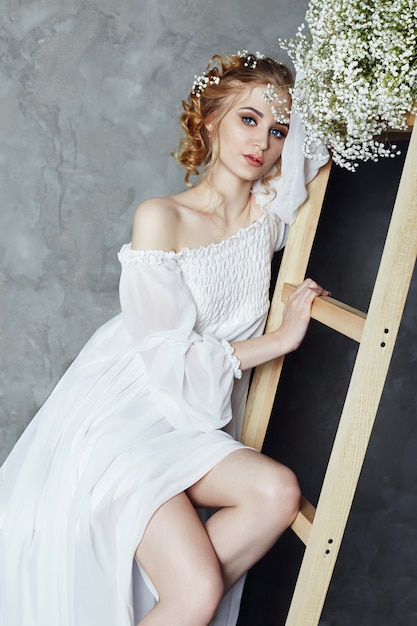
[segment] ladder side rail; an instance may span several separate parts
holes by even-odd
[[[381,260],[363,332],[343,410],[330,457],[320,496],[285,626],[317,626],[323,607],[356,489],[390,362],[413,272],[417,253],[417,131],[414,127]]]
[[[304,280],[312,246],[317,228],[331,167],[331,160],[325,165],[321,168],[317,175],[308,185],[308,198],[298,210],[295,222],[291,225],[286,245],[284,251],[271,304],[266,329],[266,333],[280,326],[284,304],[281,297],[284,282],[299,284]],[[284,356],[259,366],[255,370],[247,401],[242,432],[242,442],[261,451],[268,425],[283,364]]]

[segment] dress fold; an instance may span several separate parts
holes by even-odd
[[[135,626],[156,600],[154,589],[135,563],[134,554],[152,515],[163,503],[195,483],[225,457],[243,446],[239,439],[250,372],[244,372],[240,379],[226,344],[262,334],[269,304],[270,264],[276,240],[277,220],[266,215],[221,243],[179,252],[138,252],[125,245],[118,255],[122,266],[120,285],[121,313],[97,329],[28,426],[0,470],[0,626]],[[234,626],[237,622],[243,578],[223,600],[212,626]]]

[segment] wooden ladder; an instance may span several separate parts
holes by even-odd
[[[394,207],[368,311],[364,313],[329,297],[317,299],[312,306],[312,317],[360,344],[316,509],[305,497],[292,528],[306,546],[285,626],[317,626],[321,614],[348,518],[386,378],[413,272],[417,253],[417,133],[414,116],[410,116],[408,122],[413,128]],[[292,225],[284,252],[270,309],[266,330],[272,330],[279,326],[285,301],[292,289],[304,279],[327,185],[331,167],[329,163],[322,167],[315,179],[308,185],[309,197],[299,210],[296,220]],[[242,436],[244,443],[261,451],[284,361],[284,357],[258,367],[255,371],[247,403]]]

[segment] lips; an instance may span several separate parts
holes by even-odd
[[[263,165],[264,161],[262,157],[254,154],[246,154],[244,155],[243,155],[245,159],[249,164],[250,165],[254,167],[260,167]]]

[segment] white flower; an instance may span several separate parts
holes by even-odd
[[[293,39],[279,42],[292,58],[295,68],[304,75],[293,91],[293,108],[298,111],[306,129],[307,137],[304,148],[307,157],[315,158],[315,145],[323,143],[331,150],[335,163],[354,171],[360,161],[372,160],[397,154],[397,148],[375,138],[385,134],[388,128],[405,129],[407,112],[417,112],[417,0],[311,0],[306,16],[309,32],[301,25]]]

